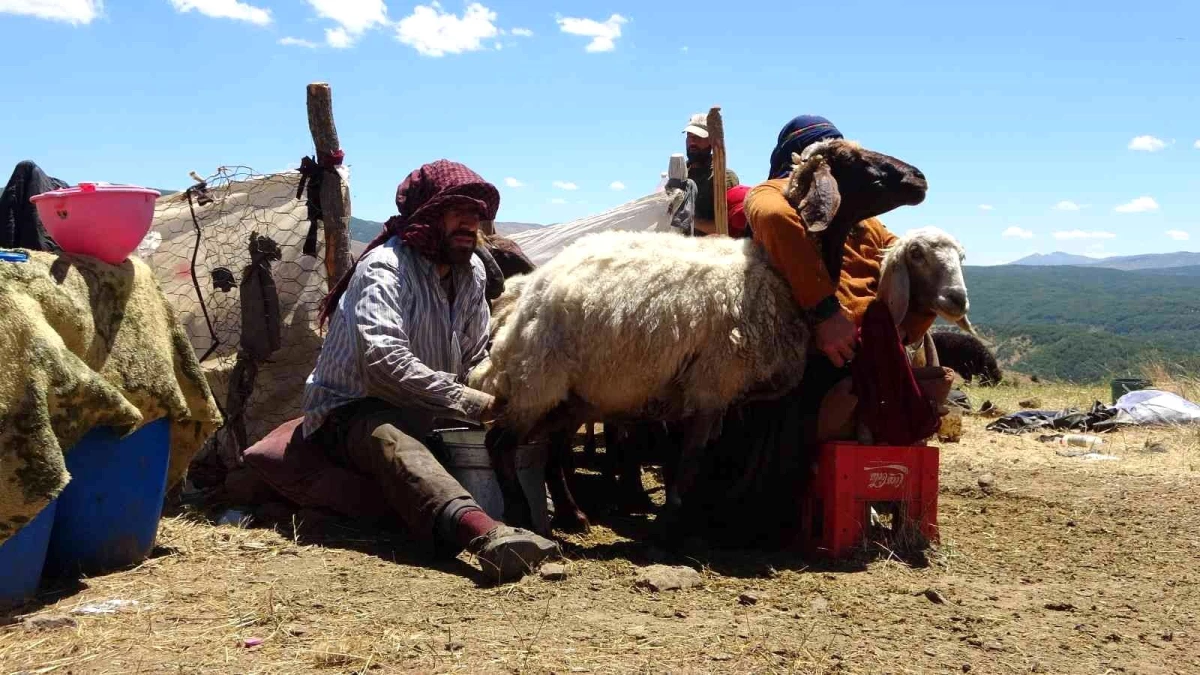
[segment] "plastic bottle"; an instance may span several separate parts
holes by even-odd
[[[1104,441],[1097,436],[1088,434],[1067,434],[1054,439],[1052,443],[1056,445],[1063,446],[1083,447],[1093,451],[1103,447]]]

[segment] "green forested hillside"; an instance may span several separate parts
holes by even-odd
[[[1077,381],[1101,380],[1113,374],[1137,374],[1147,361],[1162,361],[1192,372],[1200,372],[1200,279],[1184,270],[1175,275],[1164,270],[1149,272],[1126,272],[1112,269],[1069,267],[1000,266],[996,267],[967,267],[965,273],[970,293],[972,321],[994,340],[997,357],[1010,369],[1046,377]]]

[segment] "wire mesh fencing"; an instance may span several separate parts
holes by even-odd
[[[282,423],[300,415],[304,386],[323,341],[317,325],[318,306],[327,289],[323,228],[311,229],[299,171],[263,175],[245,166],[221,167],[214,175],[180,193],[162,197],[157,201],[152,229],[138,253],[151,266],[188,335],[227,421],[194,462],[190,477],[197,486],[222,479],[224,471],[240,464],[242,451]]]

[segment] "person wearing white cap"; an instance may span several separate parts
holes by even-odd
[[[713,187],[712,146],[707,125],[707,115],[699,113],[692,115],[684,129],[688,164],[688,178],[695,183],[697,190],[695,206],[695,229],[706,234],[712,234],[716,232]],[[740,181],[736,173],[730,169],[726,169],[726,190],[739,185]]]

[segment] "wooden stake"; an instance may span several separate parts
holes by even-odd
[[[320,194],[325,238],[325,264],[327,275],[327,286],[331,289],[351,266],[349,224],[351,212],[349,192],[337,173],[327,172],[323,178]],[[341,149],[333,117],[331,89],[329,84],[317,82],[307,85],[307,111],[310,130],[318,160],[322,156],[333,154]]]
[[[726,160],[723,123],[719,105],[711,108],[708,114],[707,123],[712,149],[714,216],[716,233],[721,236],[728,236],[728,215],[726,165]]]

